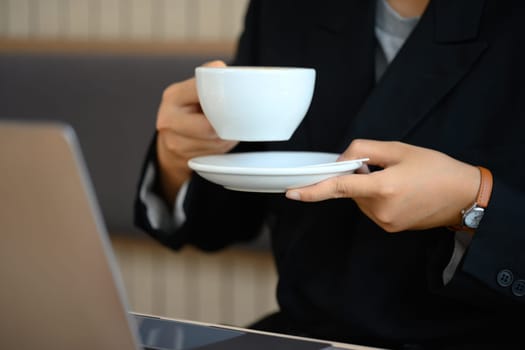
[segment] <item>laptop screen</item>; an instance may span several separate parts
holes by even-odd
[[[129,315],[123,285],[84,161],[73,129],[64,124],[0,121],[0,282],[0,308],[4,322],[0,328],[0,348],[35,349],[138,349],[138,344]]]

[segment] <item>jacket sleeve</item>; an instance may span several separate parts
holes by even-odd
[[[450,297],[462,300],[470,304],[482,306],[492,305],[525,304],[525,254],[523,250],[525,246],[525,231],[521,222],[524,214],[522,206],[518,205],[525,200],[525,194],[522,188],[517,185],[511,185],[499,178],[495,172],[493,189],[490,202],[479,227],[476,231],[471,242],[451,280],[445,285],[436,278],[432,284],[435,292]],[[434,264],[432,271],[439,271],[443,265],[444,258],[441,263]],[[451,247],[440,246],[435,249],[442,252],[451,251]],[[448,256],[438,253],[434,256]]]
[[[497,294],[505,296],[510,300],[525,303],[525,230],[521,221],[524,214],[523,205],[525,198],[525,193],[517,187],[504,182],[495,174],[495,178],[491,200],[479,227],[464,258],[461,272],[481,282]]]
[[[265,196],[227,190],[202,178],[195,173],[189,183],[184,204],[186,219],[183,225],[179,227],[172,225],[156,225],[151,221],[152,213],[148,213],[148,208],[141,198],[140,192],[144,187],[145,175],[152,172],[147,170],[152,166],[155,178],[152,185],[147,190],[159,194],[158,178],[158,167],[156,149],[156,133],[147,152],[136,193],[134,207],[134,217],[135,225],[163,244],[173,249],[178,249],[187,244],[191,244],[205,250],[216,250],[233,243],[249,241],[255,238],[260,232],[265,219]],[[245,19],[244,29],[239,40],[237,51],[233,60],[232,65],[255,65],[257,41],[257,2],[251,2],[248,7]],[[251,143],[249,144],[240,144],[235,151],[256,150],[261,144]],[[162,213],[156,213],[156,217],[170,215],[170,210],[163,210]],[[172,217],[164,217],[160,221],[174,220]],[[165,203],[167,208],[172,205]]]
[[[134,219],[135,225],[163,244],[173,249],[179,249],[186,244],[190,244],[205,250],[216,250],[233,243],[244,242],[254,239],[260,233],[264,223],[265,215],[265,196],[258,196],[250,193],[227,190],[202,178],[195,173],[189,183],[184,205],[186,219],[183,225],[179,227],[172,225],[156,225],[149,210],[140,193],[149,167],[153,164],[155,177],[158,173],[158,166],[156,154],[156,134],[149,147],[143,167],[135,197],[134,210]],[[152,185],[146,190],[155,193],[161,198],[158,188],[159,180],[155,178]],[[165,209],[164,213],[154,213],[154,215],[172,215],[169,211]],[[161,220],[173,220],[172,216]],[[237,149],[240,151],[246,148],[241,146]],[[171,206],[165,202],[166,207]],[[249,146],[253,148],[255,144]]]

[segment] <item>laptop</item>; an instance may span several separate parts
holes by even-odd
[[[127,303],[125,289],[75,132],[69,125],[57,122],[40,122],[0,120],[0,348],[13,349],[93,350],[182,349],[342,349],[364,349],[364,347],[288,336],[130,312]]]

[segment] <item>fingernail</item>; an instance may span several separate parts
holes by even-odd
[[[294,200],[300,200],[300,193],[297,191],[287,191],[286,193],[286,197],[289,199]]]

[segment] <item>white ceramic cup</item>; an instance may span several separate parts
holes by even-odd
[[[220,137],[227,140],[252,141],[277,141],[288,140],[297,128],[308,110],[312,99],[315,82],[315,70],[311,68],[285,67],[248,67],[230,66],[228,67],[197,67],[195,71],[197,90],[200,103],[204,113]]]

